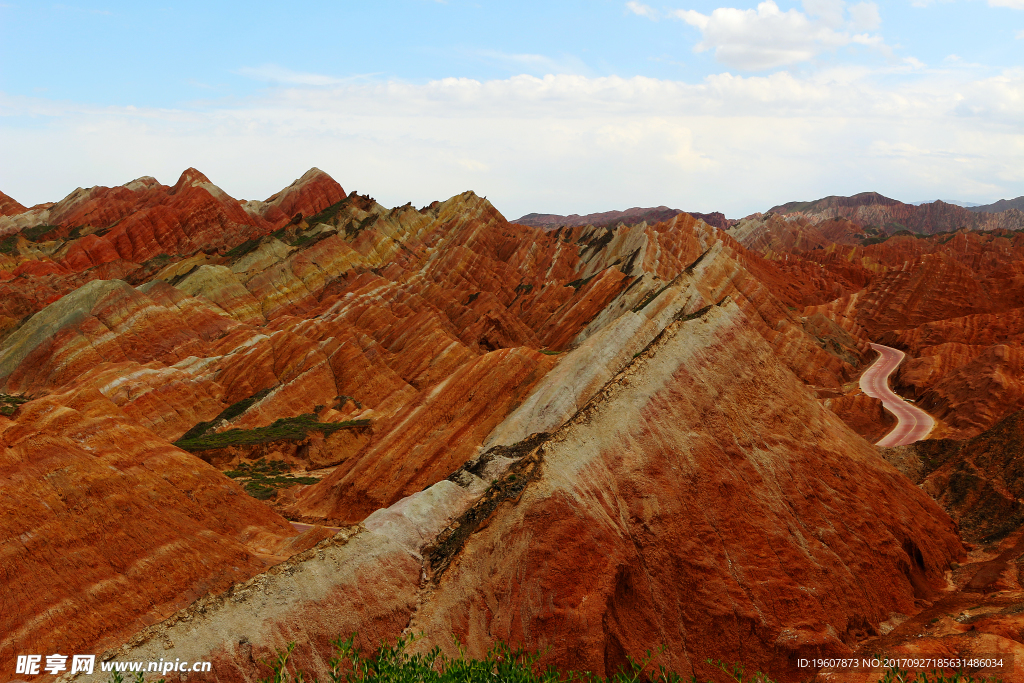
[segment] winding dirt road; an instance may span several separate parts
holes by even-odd
[[[865,394],[881,400],[885,408],[897,417],[897,425],[875,445],[886,447],[910,444],[927,436],[934,426],[934,419],[924,411],[906,402],[889,388],[888,379],[890,375],[905,357],[904,353],[896,349],[878,344],[870,345],[881,355],[860,377],[860,387]]]

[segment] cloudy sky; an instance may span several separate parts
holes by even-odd
[[[58,4],[0,1],[0,190],[27,205],[59,199],[78,186],[121,184],[146,174],[168,184],[193,165],[236,198],[265,198],[316,165],[349,189],[371,194],[386,205],[425,204],[470,189],[488,197],[509,219],[530,212],[579,213],[655,205],[740,216],[786,201],[873,190],[908,202],[941,198],[982,203],[1024,195],[1024,0],[894,0],[890,2],[827,0],[695,0],[684,2],[577,0],[524,1],[398,0],[311,2],[101,2]]]

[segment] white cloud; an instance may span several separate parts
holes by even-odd
[[[754,9],[717,8],[708,16],[693,10],[676,10],[671,14],[702,31],[702,40],[694,49],[698,52],[713,50],[716,59],[730,67],[747,70],[771,69],[811,60],[823,52],[854,44],[866,45],[888,51],[881,36],[852,32],[871,30],[881,24],[877,6],[869,1],[850,7],[850,21],[844,21],[845,3],[840,0],[806,0],[804,4],[807,14],[794,9],[783,12],[773,0],[764,0]]]
[[[1024,10],[1024,0],[988,0],[989,6],[998,7],[1005,7],[1013,9],[1019,9]]]
[[[659,18],[658,12],[650,6],[641,3],[634,0],[630,0],[626,5],[627,9],[635,14],[649,19],[656,20]]]
[[[844,22],[845,2],[842,0],[803,0],[803,7],[808,16],[817,17],[827,26],[837,29],[842,27]]]
[[[422,83],[365,81],[270,88],[256,100],[218,102],[191,109],[111,108],[0,94],[0,157],[20,159],[18,166],[0,165],[0,190],[27,204],[57,199],[78,186],[119,184],[145,174],[172,184],[183,169],[194,165],[236,198],[266,198],[313,165],[330,172],[347,190],[367,191],[387,205],[424,204],[470,189],[487,196],[510,218],[534,211],[569,213],[663,204],[696,211],[722,210],[733,218],[795,198],[859,192],[869,188],[895,197],[958,196],[970,200],[1016,196],[1023,178],[1024,69],[978,80],[963,68],[938,72],[894,66],[884,73],[847,65],[802,76],[784,72],[748,77],[722,72],[695,83],[650,78],[588,77],[579,75],[519,76],[491,81],[451,78]]]
[[[857,31],[868,31],[877,30],[881,25],[881,19],[878,7],[874,2],[862,2],[850,7],[849,11],[851,19],[851,27]]]
[[[1024,30],[1021,30],[1016,32],[1015,37],[1017,39],[1024,39]]]

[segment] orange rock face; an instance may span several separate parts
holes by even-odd
[[[861,394],[850,394],[826,400],[825,405],[856,432],[872,443],[876,443],[897,424],[892,414],[885,410],[880,400]]]
[[[509,413],[512,406],[522,402],[530,388],[555,364],[553,359],[530,349],[514,348],[491,352],[465,364],[439,385],[418,395],[401,410],[377,426],[379,436],[356,457],[347,460],[320,483],[304,491],[292,509],[295,517],[339,525],[358,523],[370,514],[447,477],[471,457],[493,428]]]
[[[6,197],[0,216],[10,216],[8,231],[43,226],[55,226],[36,236],[7,265],[0,254],[0,268],[20,275],[30,271],[35,277],[6,283],[1,314],[16,319],[39,309],[90,280],[124,278],[134,271],[139,284],[149,280],[154,273],[139,265],[154,259],[170,262],[198,252],[222,252],[288,223],[295,214],[313,215],[346,197],[343,188],[325,173],[314,168],[277,195],[246,209],[214,185],[199,170],[187,169],[173,187],[163,186],[151,177],[143,177],[119,187],[80,188],[58,203],[28,210]]]
[[[1024,413],[1017,411],[975,437],[964,440],[942,439],[920,442],[904,448],[906,454],[893,454],[886,457],[909,456],[914,464],[904,468],[913,479],[933,495],[960,525],[966,539],[976,542],[989,543],[1003,540],[1019,531],[1024,524],[1024,512],[1017,501],[1024,491],[1024,479],[1021,475],[1021,445],[1024,440]]]
[[[433,634],[452,629],[472,633],[471,650],[480,653],[492,637],[543,647],[557,643],[555,634],[573,634],[569,647],[561,641],[553,658],[558,664],[608,674],[626,663],[624,657],[651,642],[668,643],[668,666],[685,674],[709,675],[704,659],[743,646],[747,661],[785,679],[801,677],[793,666],[796,655],[842,653],[862,629],[890,611],[913,610],[913,602],[938,588],[947,559],[960,551],[952,527],[935,515],[934,504],[876,458],[868,446],[807,396],[758,335],[746,327],[737,306],[726,306],[674,327],[600,393],[598,398],[538,448],[536,481],[498,508],[486,525],[475,526],[470,514],[461,521],[478,529],[453,553],[443,541],[431,557],[435,571],[441,572],[434,598],[417,613],[413,623]],[[877,495],[886,500],[886,521],[872,520],[865,501]],[[762,396],[758,409],[734,410],[741,394]],[[741,354],[740,372],[714,361],[722,353]],[[855,537],[838,531],[839,519],[860,529]],[[816,532],[793,534],[792,529],[813,519]],[[693,434],[688,426],[699,422],[708,428]]]
[[[419,646],[450,648],[449,633],[460,634],[471,655],[481,655],[495,638],[550,651],[549,662],[605,675],[655,642],[668,644],[665,664],[684,674],[710,675],[706,658],[741,659],[781,680],[800,680],[796,656],[844,654],[892,613],[912,613],[940,590],[949,561],[964,554],[951,522],[938,507],[809,394],[732,300],[691,314],[671,315],[668,326],[624,365],[552,433],[492,447],[447,479],[371,515],[358,531],[283,572],[254,579],[243,594],[303,596],[292,601],[219,598],[189,612],[186,620],[154,626],[118,654],[129,659],[146,659],[168,639],[184,657],[214,660],[220,680],[254,680],[261,674],[253,663],[290,641],[303,643],[294,655],[297,666],[323,673],[322,652],[328,638],[359,626],[367,645],[410,628],[427,634]],[[580,374],[593,367],[615,338],[610,327],[602,344],[583,345],[568,353],[557,368]],[[682,281],[662,296],[700,297]],[[228,623],[260,635],[240,644]],[[505,435],[528,429],[517,410]],[[721,364],[723,354],[742,362]]]
[[[964,536],[975,544],[966,558],[948,574],[950,589],[932,605],[898,625],[891,633],[862,643],[861,652],[926,653],[936,654],[989,653],[1003,660],[1003,667],[978,671],[974,676],[989,675],[1004,680],[1019,680],[1024,673],[1020,656],[1024,651],[1020,605],[1024,599],[1020,566],[1024,551],[1023,518],[1018,500],[1024,480],[1021,476],[1021,442],[1024,437],[1024,414],[1016,412],[971,439],[933,439],[883,451],[884,455],[937,500],[957,522]],[[878,676],[849,679],[865,683],[878,680]]]
[[[305,643],[296,658],[317,669],[329,639],[357,629],[369,643],[421,625],[440,646],[455,632],[479,655],[494,637],[554,650],[557,664],[607,673],[658,642],[670,644],[674,669],[705,675],[704,658],[742,659],[792,681],[794,656],[847,652],[894,612],[909,614],[943,585],[943,571],[962,551],[950,519],[822,404],[826,395],[835,402],[864,365],[868,338],[905,320],[998,311],[992,283],[1015,282],[1010,238],[957,236],[943,243],[901,237],[866,247],[851,221],[800,222],[817,232],[804,236],[777,217],[727,233],[685,213],[660,223],[546,230],[508,222],[490,203],[470,192],[423,208],[383,208],[368,196],[349,193],[316,168],[265,202],[238,202],[191,168],[170,188],[145,177],[121,187],[80,190],[58,203],[7,218],[27,223],[1,258],[0,392],[33,397],[2,423],[12,501],[44,501],[28,512],[10,502],[10,527],[97,560],[77,579],[71,563],[39,565],[22,541],[5,545],[7,574],[27,566],[16,588],[33,596],[2,625],[24,644],[49,650],[44,629],[60,604],[89,627],[53,631],[59,647],[103,648],[208,592],[184,619],[161,622],[132,642],[138,653],[173,641],[176,657],[215,658],[219,680],[256,680],[255,663],[295,639]],[[297,536],[284,519],[217,471],[260,456],[305,468],[333,467],[320,482],[270,501],[293,520],[355,526],[279,569],[257,573],[323,538],[323,530]],[[368,420],[360,431],[274,436],[282,418],[316,421]],[[187,433],[215,434],[242,429],[253,442],[186,453],[171,444]],[[184,558],[164,584],[139,581],[140,575],[172,549]],[[53,440],[67,456],[42,469],[26,434]],[[118,624],[91,600],[121,586],[127,595]],[[841,410],[867,434],[874,406],[853,402]],[[93,487],[51,493],[71,473]],[[103,518],[118,520],[109,535],[97,526]],[[139,565],[112,559],[142,552]]]
[[[13,419],[0,417],[0,449],[4,490],[0,510],[4,533],[1,561],[6,607],[0,617],[0,666],[11,672],[17,653],[44,651],[98,652],[146,625],[159,621],[208,592],[219,592],[303,548],[291,526],[220,473],[132,422],[111,402],[96,391],[49,395],[21,406]]]

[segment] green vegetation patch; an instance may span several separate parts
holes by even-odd
[[[260,239],[256,238],[257,239],[249,239],[234,247],[225,253],[225,256],[229,258],[239,258],[255,250],[260,245]]]
[[[659,296],[667,289],[671,286],[671,281],[659,289],[648,292],[632,310],[634,312],[639,312],[642,310]]]
[[[500,641],[491,646],[482,659],[468,657],[464,646],[455,639],[460,654],[454,658],[443,654],[437,645],[426,653],[411,654],[406,648],[419,636],[399,637],[393,646],[383,642],[375,653],[366,654],[356,646],[354,634],[347,639],[339,638],[331,641],[335,653],[328,660],[328,682],[338,683],[532,683],[700,683],[695,675],[686,678],[655,662],[668,650],[665,646],[647,652],[641,661],[627,654],[625,663],[609,678],[601,677],[589,672],[561,671],[550,665],[542,670],[539,663],[544,652],[528,652],[521,646],[514,648]],[[884,672],[878,683],[998,683],[999,679],[981,678],[962,672],[947,674],[935,671],[912,674],[907,670],[894,667]],[[297,643],[292,642],[283,650],[276,650],[271,660],[261,660],[260,664],[271,673],[259,683],[319,683],[319,679],[299,670],[289,661]],[[769,676],[759,671],[749,673],[739,664],[727,665],[720,660],[706,659],[707,664],[734,683],[774,683]],[[126,683],[124,673],[113,671],[107,683]],[[130,683],[145,683],[143,672],[130,673]]]
[[[211,430],[213,426],[219,423],[223,420],[231,420],[244,412],[255,403],[268,395],[275,387],[269,387],[245,399],[240,400],[226,408],[212,420],[198,423],[182,436],[178,441],[192,441],[204,436]]]
[[[346,197],[335,203],[311,217],[307,219],[307,225],[314,226],[321,223],[329,223],[332,219],[336,218],[341,209],[350,202],[350,197]]]
[[[606,228],[604,232],[599,237],[593,238],[588,242],[584,242],[585,246],[580,252],[581,257],[592,249],[594,254],[598,253],[608,246],[615,236],[615,229]]]
[[[171,262],[172,258],[169,254],[162,253],[146,261],[143,265],[148,268],[159,269]]]
[[[297,477],[289,473],[292,466],[282,461],[267,461],[262,458],[254,463],[240,463],[236,469],[225,472],[226,476],[238,480],[249,495],[260,500],[266,500],[276,495],[277,490],[299,484],[306,485],[317,483],[320,479],[313,477]]]
[[[415,638],[399,638],[393,647],[383,642],[376,654],[367,656],[354,645],[354,636],[332,641],[336,653],[329,661],[331,683],[372,681],[380,683],[556,683],[568,682],[609,683],[636,683],[641,680],[656,683],[681,683],[686,679],[662,667],[651,666],[656,654],[649,651],[645,660],[637,661],[627,655],[628,665],[623,667],[611,678],[598,677],[589,672],[561,672],[552,666],[542,670],[538,663],[543,653],[531,653],[521,647],[513,648],[502,642],[494,644],[482,659],[469,658],[460,643],[458,657],[448,657],[436,646],[427,653],[410,654],[405,649]],[[270,677],[261,679],[261,683],[317,683],[317,679],[289,665],[289,658],[296,644],[292,643],[283,651],[277,651],[272,661],[262,663],[273,671]],[[748,678],[751,683],[767,679]]]
[[[0,238],[0,252],[9,255],[14,255],[17,250],[17,234],[12,234]]]
[[[596,274],[588,277],[571,281],[566,285],[573,287],[577,292],[594,278]]]
[[[291,246],[297,247],[301,247],[306,246],[313,242],[319,235],[308,234],[304,234],[299,236],[291,242]]]
[[[374,224],[378,220],[379,216],[375,213],[371,213],[360,221],[352,220],[344,227],[346,237],[355,237],[361,232]]]
[[[376,653],[367,655],[358,648],[353,634],[350,638],[333,640],[334,654],[328,661],[328,680],[334,683],[356,683],[368,681],[379,683],[597,683],[700,683],[695,675],[686,678],[655,662],[668,650],[665,646],[647,651],[642,661],[626,655],[626,662],[608,678],[597,676],[590,672],[561,671],[550,665],[542,670],[539,662],[544,652],[528,652],[521,646],[514,648],[500,641],[491,646],[482,659],[469,658],[464,647],[457,639],[459,655],[453,658],[443,654],[437,645],[426,653],[409,654],[406,647],[418,637],[399,637],[393,647],[383,641]],[[295,647],[294,641],[283,650],[277,650],[269,662],[265,660],[260,663],[270,669],[270,676],[260,679],[260,683],[318,683],[318,679],[296,668],[289,660]],[[893,668],[884,672],[878,683],[980,683],[994,679],[980,679],[965,673],[945,674],[935,671],[913,675],[907,670]],[[774,683],[769,676],[759,671],[749,673],[739,664],[727,665],[720,660],[706,659],[705,663],[725,675],[718,679],[741,683]],[[120,679],[112,678],[110,683],[124,683]]]
[[[12,416],[20,405],[29,401],[30,399],[22,395],[16,395],[0,394],[0,415],[8,416]]]
[[[173,444],[179,448],[192,452],[245,445],[253,445],[285,440],[298,441],[306,438],[310,431],[318,431],[328,435],[336,431],[370,426],[371,422],[368,418],[340,422],[320,423],[314,414],[304,414],[299,416],[279,419],[269,426],[245,430],[233,429],[218,433],[209,433],[190,438],[183,437]]]
[[[22,234],[29,240],[34,242],[37,241],[47,233],[59,229],[59,226],[51,225],[39,225],[22,230]]]

